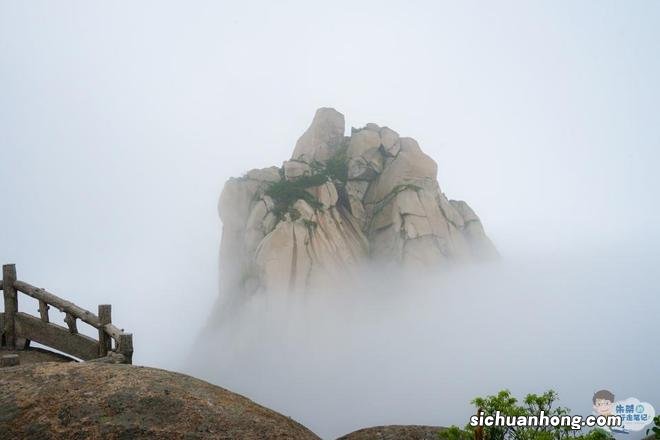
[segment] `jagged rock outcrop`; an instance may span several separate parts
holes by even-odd
[[[331,108],[320,108],[316,113],[313,121],[310,126],[297,142],[293,153],[292,158],[303,162],[322,161],[326,161],[333,153],[339,144],[343,141],[345,126],[344,115]]]
[[[474,261],[494,258],[498,253],[485,233],[481,222],[466,202],[447,199],[437,183],[437,163],[423,152],[415,139],[401,136],[394,130],[371,123],[360,129],[352,129],[351,136],[344,136],[344,116],[330,107],[317,110],[310,126],[296,143],[292,157],[281,166],[249,171],[244,177],[229,179],[220,197],[219,210],[223,225],[221,252],[221,270],[222,288],[233,292],[278,291],[304,291],[356,275],[364,262],[408,268],[440,267],[455,261]]]

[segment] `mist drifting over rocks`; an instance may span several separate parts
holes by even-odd
[[[370,425],[409,423],[438,425],[463,424],[472,411],[468,400],[509,386],[515,396],[556,388],[563,404],[582,416],[591,412],[591,394],[598,389],[610,389],[619,397],[635,396],[659,406],[660,263],[660,129],[657,110],[660,99],[660,2],[563,1],[525,2],[429,2],[413,7],[407,2],[196,2],[131,2],[130,13],[122,2],[76,2],[75,7],[43,2],[2,2],[0,17],[2,96],[0,126],[3,168],[0,178],[4,207],[0,254],[3,263],[16,263],[20,278],[45,287],[90,310],[107,303],[113,305],[113,321],[135,334],[135,364],[193,373],[286,414],[328,439]],[[351,279],[348,271],[321,283],[327,290],[294,296],[249,294],[225,288],[243,275],[224,266],[219,299],[218,252],[221,225],[217,215],[218,194],[231,175],[276,180],[285,159],[290,177],[307,170],[291,157],[297,140],[310,124],[315,109],[330,102],[346,115],[344,136],[356,137],[349,128],[376,122],[383,149],[380,158],[364,150],[353,162],[353,172],[369,178],[396,153],[396,136],[417,138],[423,153],[437,162],[439,186],[449,199],[464,199],[478,215],[502,258],[488,264],[444,264],[402,280],[385,264],[370,266]],[[301,139],[301,154],[323,134],[341,131],[333,123]],[[357,212],[364,184],[360,182],[345,201]],[[240,251],[223,253],[223,265],[247,261]],[[260,288],[261,275],[242,279],[247,290]],[[37,314],[38,303],[26,298],[19,307]],[[330,144],[319,146],[311,161],[330,153]],[[312,196],[318,200],[334,194],[327,185]],[[376,138],[369,130],[359,130],[365,146]],[[80,332],[95,337],[96,329],[79,325]],[[254,247],[263,240],[255,227]],[[245,274],[260,274],[255,264]],[[251,215],[246,207],[238,222]]]
[[[468,404],[472,398],[508,388],[518,396],[551,388],[560,392],[561,404],[584,416],[591,413],[591,396],[596,389],[614,386],[619,394],[644,395],[651,401],[660,400],[660,391],[655,385],[660,365],[649,342],[660,337],[657,321],[659,275],[656,270],[660,255],[652,250],[612,249],[606,253],[518,256],[475,266],[455,267],[438,275],[420,274],[408,278],[375,269],[353,286],[329,286],[326,290],[303,296],[259,295],[232,309],[204,340],[194,365],[185,367],[193,374],[229,388],[301,422],[323,438],[332,438],[366,426],[397,424],[463,425],[474,409]]]
[[[562,245],[551,250],[528,249],[498,257],[479,220],[466,204],[447,200],[435,182],[434,162],[415,147],[412,154],[428,158],[392,179],[387,177],[394,161],[406,148],[390,129],[369,124],[341,141],[339,113],[323,108],[296,145],[294,157],[282,166],[250,171],[244,177],[228,181],[219,206],[224,226],[221,254],[221,294],[185,371],[230,388],[301,422],[323,438],[332,438],[368,426],[397,424],[462,425],[473,410],[468,402],[474,397],[508,388],[518,395],[553,388],[576,414],[590,414],[590,399],[594,389],[616,385],[620,392],[659,400],[660,391],[650,386],[660,366],[645,342],[660,335],[656,320],[658,275],[654,269],[660,259],[656,248],[649,244],[603,243],[599,248]],[[310,163],[331,161],[340,145],[346,147],[346,182],[328,177],[327,168],[315,168],[325,178],[318,186],[298,188],[310,194],[278,208],[267,192],[273,183],[308,179],[315,172]],[[421,220],[430,226],[430,233],[415,235]],[[428,215],[426,200],[437,203],[436,215]],[[409,185],[392,197],[387,197],[397,185]],[[385,180],[391,180],[385,191],[377,190]],[[388,200],[375,210],[373,200]],[[443,234],[432,226],[441,223]]]

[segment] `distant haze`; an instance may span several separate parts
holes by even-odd
[[[403,423],[463,424],[471,397],[509,387],[518,395],[557,388],[563,404],[584,415],[593,389],[610,387],[618,397],[637,397],[660,406],[658,300],[660,151],[660,45],[660,3],[654,1],[367,2],[16,2],[0,0],[0,261],[17,263],[18,276],[94,311],[98,303],[112,303],[114,322],[135,334],[135,363],[193,372],[297,419],[325,437],[372,424]],[[468,200],[503,255],[503,262],[421,279],[384,299],[376,296],[383,287],[369,278],[355,291],[320,293],[304,305],[256,298],[223,327],[216,340],[196,340],[218,296],[218,252],[221,225],[216,212],[217,198],[226,179],[254,168],[282,164],[320,106],[331,106],[345,114],[348,126],[375,122],[417,139],[424,151],[437,161],[439,184],[449,198]],[[202,347],[211,355],[197,365],[187,356]],[[36,304],[24,302],[18,305],[36,314]]]
[[[655,270],[660,259],[658,250],[617,250],[607,254],[586,254],[560,257],[510,258],[498,263],[459,268],[432,276],[418,274],[406,280],[375,270],[349,286],[338,285],[303,297],[256,297],[224,316],[219,328],[213,334],[215,351],[201,343],[185,366],[193,374],[243,392],[262,403],[294,416],[326,439],[366,426],[389,424],[419,424],[464,425],[474,410],[469,403],[472,398],[508,388],[521,399],[527,393],[555,389],[561,398],[559,404],[585,416],[591,413],[591,397],[597,389],[610,388],[620,400],[639,395],[653,404],[660,401],[660,390],[656,385],[660,363],[653,343],[659,338],[657,288],[660,276]]]

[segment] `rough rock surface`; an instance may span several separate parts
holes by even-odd
[[[361,429],[341,437],[337,440],[372,440],[376,439],[381,440],[439,440],[438,433],[445,429],[444,427],[417,425],[390,425],[388,426],[380,426]]]
[[[300,138],[297,142],[294,151],[292,155],[292,159],[308,162],[315,160],[323,161],[328,159],[343,140],[345,122],[342,114],[331,108],[319,108],[316,113],[313,122],[307,130]]]
[[[12,354],[18,354],[20,365],[27,365],[36,363],[51,362],[75,362],[75,360],[65,355],[48,350],[36,347],[30,347],[24,350],[10,350],[3,346],[0,350],[0,356]]]
[[[348,280],[357,275],[361,263],[370,262],[404,268],[438,268],[455,262],[489,260],[498,256],[497,251],[487,236],[479,219],[465,201],[448,200],[437,182],[437,163],[424,153],[414,138],[400,136],[395,130],[372,123],[360,129],[352,128],[350,137],[344,136],[344,116],[330,107],[317,110],[310,126],[297,142],[291,159],[281,166],[249,171],[244,177],[229,179],[220,197],[219,210],[223,225],[221,249],[221,279],[223,292],[248,293],[263,291],[307,291],[337,280]]]
[[[259,405],[246,398],[192,377],[162,370],[128,365],[112,365],[81,363],[43,363],[34,365],[5,368],[0,375],[0,438],[7,439],[205,439],[319,439],[316,435],[291,419]]]

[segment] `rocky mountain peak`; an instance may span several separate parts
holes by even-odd
[[[316,113],[310,126],[297,141],[291,158],[279,167],[250,170],[244,177],[229,179],[220,196],[219,210],[223,225],[221,252],[222,287],[232,292],[252,293],[258,291],[307,291],[353,274],[367,261],[404,268],[440,267],[453,262],[482,260],[497,257],[497,251],[486,235],[479,219],[465,201],[447,200],[437,181],[437,165],[412,138],[402,137],[394,130],[371,123],[362,128],[352,128],[350,136],[345,136],[345,116],[331,108],[320,108]]]
[[[324,161],[329,158],[344,139],[345,125],[344,115],[332,108],[320,108],[316,112],[311,125],[299,139],[297,142],[292,155],[292,160],[297,160],[305,162],[310,162],[315,160]]]

